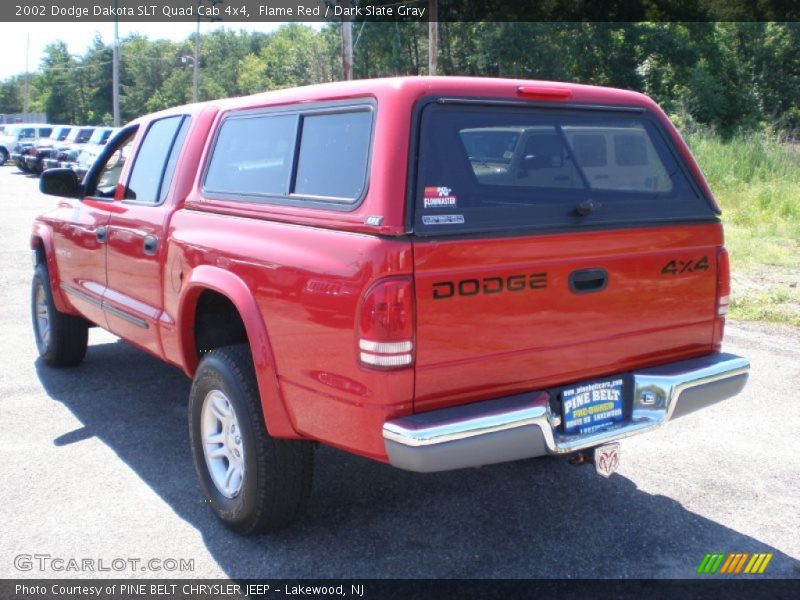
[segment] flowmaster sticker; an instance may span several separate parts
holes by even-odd
[[[423,224],[428,225],[464,224],[465,220],[463,215],[423,215],[422,220]]]
[[[444,186],[433,186],[429,187],[425,187],[423,196],[424,208],[455,207],[457,204],[457,197],[452,194],[452,189]]]

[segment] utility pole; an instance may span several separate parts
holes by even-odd
[[[193,102],[196,103],[199,99],[199,70],[200,48],[200,17],[198,13],[197,18],[193,66]],[[203,0],[198,0],[198,7],[199,7]]]
[[[193,63],[193,102],[199,102],[200,56],[200,22],[201,18],[199,12],[199,8],[204,2],[208,2],[212,8],[225,2],[225,0],[197,0],[197,11],[196,30]],[[221,21],[221,17],[212,16],[207,19],[212,22]],[[192,57],[183,57],[183,61],[186,62],[186,59]]]
[[[120,127],[120,107],[119,88],[120,84],[119,79],[119,31],[118,27],[119,21],[119,17],[115,16],[114,25],[112,55],[113,53],[112,64],[112,95],[113,117],[113,123],[114,127]],[[117,10],[118,0],[114,0],[115,15],[119,14]]]
[[[343,80],[353,80],[353,51],[352,22],[350,16],[344,13],[341,18],[342,36],[342,54],[343,76]],[[350,8],[353,4],[348,0],[346,8]]]
[[[437,75],[438,57],[438,0],[429,0],[429,43],[428,54],[429,58],[428,75]]]

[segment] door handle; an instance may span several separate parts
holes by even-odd
[[[604,289],[608,282],[608,274],[606,270],[601,268],[593,268],[573,271],[569,277],[569,287],[573,293],[587,293],[600,291]]]
[[[96,238],[99,243],[105,243],[107,239],[107,227],[101,226],[96,229]]]
[[[144,238],[143,245],[143,250],[145,254],[150,255],[155,255],[157,251],[157,246],[158,242],[157,237],[152,235],[149,235]]]

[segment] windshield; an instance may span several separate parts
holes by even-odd
[[[75,140],[76,143],[85,143],[89,141],[94,131],[93,129],[80,129]]]
[[[88,143],[95,144],[100,144],[105,143],[110,136],[112,130],[106,129],[99,129],[94,131],[91,136]]]
[[[52,130],[48,136],[44,136],[45,139],[55,141],[64,141],[69,133],[69,128],[65,127],[57,127]]]
[[[54,129],[50,137],[58,141],[64,141],[68,136],[70,134],[71,128],[67,127],[58,128]]]
[[[567,227],[607,223],[638,223],[675,219],[714,218],[712,206],[701,196],[655,121],[640,112],[585,110],[562,110],[490,105],[477,106],[430,104],[422,113],[416,198],[415,231],[421,235],[511,229]]]
[[[66,142],[71,143],[85,143],[91,136],[94,130],[90,129],[73,128],[70,132],[66,139]]]

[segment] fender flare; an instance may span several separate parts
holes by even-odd
[[[182,361],[187,375],[193,376],[199,362],[195,352],[194,326],[197,302],[203,291],[211,290],[229,299],[242,319],[250,346],[266,427],[271,436],[278,438],[301,438],[292,424],[280,389],[275,362],[265,323],[252,292],[243,280],[229,271],[215,266],[201,265],[193,269],[180,293],[177,326],[180,333]]]
[[[33,231],[30,241],[30,249],[36,251],[40,251],[44,254],[45,264],[49,274],[51,291],[56,309],[60,312],[71,314],[77,314],[71,305],[66,299],[61,289],[60,282],[60,277],[54,249],[52,230],[43,223],[35,222],[33,226]]]

